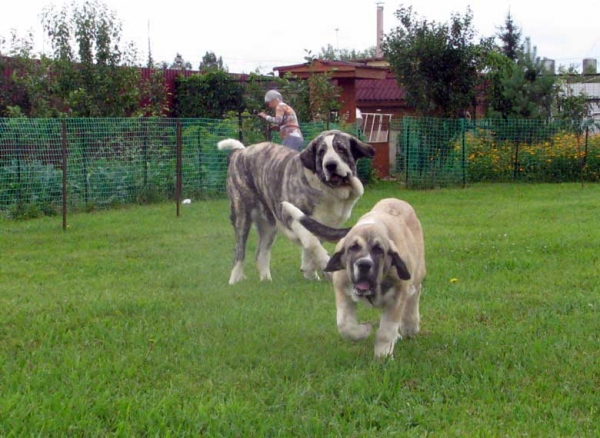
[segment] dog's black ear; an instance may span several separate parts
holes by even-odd
[[[398,276],[401,280],[410,280],[411,276],[405,263],[400,256],[395,250],[390,250],[389,254],[392,260],[392,264],[396,269]]]
[[[333,272],[337,271],[345,269],[344,268],[344,267],[342,259],[344,251],[343,249],[333,254],[324,270],[326,272]]]
[[[321,135],[311,141],[306,147],[300,154],[301,164],[306,168],[313,172],[316,172],[316,153],[318,141],[320,141]]]
[[[351,149],[352,154],[355,160],[362,158],[373,158],[375,155],[375,148],[369,144],[364,142],[353,136],[349,136],[350,143]]]

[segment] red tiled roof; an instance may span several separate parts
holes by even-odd
[[[356,98],[357,102],[363,102],[368,101],[372,102],[391,101],[398,101],[403,100],[405,93],[398,85],[395,78],[389,74],[386,79],[380,80],[371,80],[361,79],[356,81]]]

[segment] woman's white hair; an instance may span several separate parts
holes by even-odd
[[[275,100],[279,100],[283,101],[282,95],[277,91],[275,90],[269,90],[265,95],[265,103],[269,103],[271,101]]]

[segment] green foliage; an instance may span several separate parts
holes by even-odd
[[[547,135],[542,138],[537,138],[530,143],[518,143],[511,140],[502,140],[491,134],[488,130],[480,128],[466,134],[466,142],[468,176],[469,182],[507,182],[512,181],[555,182],[574,182],[579,181],[600,182],[600,135],[583,136],[579,133],[567,130],[570,126],[566,123],[563,130],[557,130],[551,135]]]
[[[295,95],[288,93],[289,89],[287,87],[290,80],[289,75],[284,78],[270,76],[266,76],[256,73],[249,74],[244,83],[243,107],[246,112],[250,114],[257,114],[265,109],[265,104],[264,100],[265,94],[269,89],[286,89],[284,99],[296,109]]]
[[[192,66],[190,62],[185,60],[181,54],[177,53],[175,57],[173,62],[169,65],[168,69],[183,70],[191,70]]]
[[[174,103],[174,112],[177,117],[222,118],[227,111],[241,111],[243,107],[243,85],[238,81],[233,81],[225,71],[214,69],[201,74],[195,74],[188,77],[180,76],[176,79],[176,87]]]
[[[333,84],[331,80],[331,73],[314,73],[306,80],[309,94],[308,98],[309,102],[310,120],[315,122],[322,121],[330,121],[332,112],[337,111],[341,108],[341,104],[339,100],[341,92],[341,89]]]
[[[220,70],[227,71],[226,65],[225,67],[221,56],[217,57],[214,52],[207,51],[200,62],[198,70],[202,72],[215,69]]]
[[[484,56],[490,43],[482,40],[479,44],[474,43],[475,33],[472,25],[473,15],[469,8],[464,15],[453,14],[449,23],[440,23],[421,20],[413,13],[412,7],[402,7],[395,14],[401,24],[383,39],[382,49],[399,83],[405,90],[405,100],[422,115],[435,115],[447,117],[460,117],[473,107],[480,78],[479,74],[483,66]]]
[[[510,61],[517,61],[519,57],[523,52],[523,45],[521,41],[521,31],[518,26],[514,23],[510,10],[506,17],[504,27],[500,28],[497,38],[501,40],[501,51]]]
[[[367,59],[375,57],[375,52],[376,48],[374,46],[361,51],[362,50],[350,49],[338,49],[334,48],[330,43],[326,47],[322,47],[320,53],[315,58],[325,60],[350,61],[362,59]]]
[[[488,113],[490,118],[516,118],[548,120],[551,116],[555,86],[555,77],[545,73],[541,60],[537,57],[535,48],[531,49],[529,43],[525,52],[521,53],[517,62],[510,61],[500,65],[499,69],[491,75],[490,95]]]
[[[553,115],[553,109],[566,108],[561,96],[554,76],[545,71],[543,64],[537,54],[536,48],[532,46],[529,38],[525,38],[525,43],[521,43],[521,31],[514,23],[512,17],[509,12],[504,26],[498,36],[503,44],[494,51],[490,53],[487,60],[488,67],[486,93],[488,112],[489,118],[520,119],[534,119],[549,120]],[[573,103],[572,99],[567,101]]]
[[[51,87],[56,93],[56,97],[62,100],[62,107],[58,110],[67,111],[71,115],[81,117],[120,117],[133,115],[139,107],[140,96],[139,87],[139,71],[133,67],[136,55],[135,49],[130,45],[120,48],[121,26],[114,11],[110,11],[105,4],[97,0],[89,0],[80,5],[74,1],[69,8],[66,4],[58,11],[51,7],[46,8],[42,17],[43,24],[53,50],[54,58],[52,81]]]
[[[136,115],[140,115],[148,117],[161,117],[169,112],[168,98],[171,96],[164,81],[163,70],[155,70],[147,80],[141,82],[140,89],[141,99],[140,108]]]
[[[592,102],[589,96],[584,92],[576,93],[567,78],[571,75],[567,73],[559,76],[556,81],[555,90],[553,114],[554,118],[570,125],[570,131],[581,134],[586,128],[595,125],[594,121],[590,116],[592,109]]]
[[[52,60],[44,56],[39,59],[35,59],[31,50],[31,41],[27,39],[20,40],[14,34],[9,53],[11,57],[7,58],[0,57],[0,116],[17,117],[25,116],[36,117],[55,117],[61,114],[62,108],[60,101],[55,94],[56,73],[54,69]]]
[[[399,169],[407,186],[414,188],[430,188],[481,182],[600,182],[600,135],[581,131],[581,127],[560,121],[549,122],[525,119],[484,119],[473,121],[450,119],[405,117],[399,139]]]

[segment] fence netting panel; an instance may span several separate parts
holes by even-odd
[[[600,135],[594,127],[585,127],[569,122],[551,122],[535,120],[505,120],[485,119],[474,121],[463,119],[445,119],[407,117],[394,122],[392,129],[397,131],[397,155],[396,170],[408,187],[421,188],[430,188],[481,182],[600,182]]]
[[[241,138],[246,145],[269,139],[276,142],[281,141],[277,132],[267,130],[264,124],[256,129],[256,118],[245,120],[138,118],[34,119],[23,118],[0,119],[0,213],[9,217],[32,217],[60,213],[63,201],[63,169],[67,170],[64,180],[68,211],[101,209],[124,204],[157,202],[175,199],[176,193],[181,198],[200,199],[225,195],[228,151],[219,151],[216,143],[225,138]],[[336,128],[323,123],[308,123],[301,126],[305,139],[305,145],[324,130]],[[181,155],[181,192],[177,193],[178,172],[178,150]]]
[[[26,214],[29,209],[37,209],[42,214],[52,214],[55,210],[56,205],[62,204],[62,141],[61,124],[54,121],[39,119],[13,118],[15,119],[0,119],[0,211],[5,211],[14,216]]]

